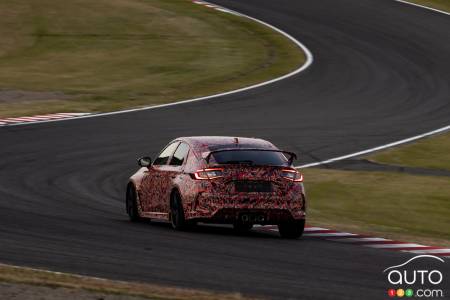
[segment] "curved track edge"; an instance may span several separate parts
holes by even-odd
[[[431,136],[436,134],[443,133],[450,130],[450,125],[428,132],[415,136],[376,147],[349,154],[333,158],[318,162],[305,164],[306,165],[296,166],[296,168],[305,168],[317,166],[332,163],[338,161],[363,155],[393,147],[408,143],[427,137]]]
[[[418,7],[432,11],[439,13],[445,14],[446,15],[450,15],[450,13],[445,11],[434,8],[427,6],[411,2],[403,0],[394,0],[394,1]]]
[[[4,127],[21,126],[54,122],[58,122],[100,117],[119,114],[123,114],[131,112],[150,110],[191,103],[220,97],[238,93],[262,87],[288,78],[298,74],[304,71],[311,66],[314,60],[313,54],[311,52],[305,45],[286,32],[274,26],[256,18],[249,16],[227,8],[227,11],[231,12],[238,16],[244,17],[269,28],[282,35],[292,42],[304,53],[306,60],[302,65],[293,71],[279,77],[253,85],[229,91],[201,97],[183,100],[171,103],[149,106],[103,113],[92,114],[68,119],[64,119],[48,120],[25,123],[9,124]],[[201,2],[208,3],[205,0]]]

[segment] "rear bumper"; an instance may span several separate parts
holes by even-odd
[[[305,218],[305,214],[303,213],[295,218],[289,210],[285,209],[234,209],[227,208],[218,210],[212,217],[206,218],[199,218],[200,221],[213,223],[230,224],[237,222],[266,225],[271,224],[278,224],[282,222],[291,221]]]
[[[267,194],[265,195],[248,194],[244,196],[240,195],[232,197],[213,194],[200,194],[185,212],[186,219],[196,219],[200,221],[216,223],[233,223],[244,218],[244,222],[248,216],[247,222],[255,224],[278,224],[281,222],[304,219],[306,216],[306,200],[303,193],[292,193],[289,195],[280,196]]]

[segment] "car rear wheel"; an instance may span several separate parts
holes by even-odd
[[[171,197],[170,207],[171,209],[171,223],[173,228],[177,230],[183,230],[187,228],[187,222],[185,219],[183,207],[181,198],[178,192],[174,192]]]
[[[141,221],[142,219],[139,213],[137,205],[137,196],[136,191],[133,185],[131,184],[127,186],[126,197],[126,210],[129,217],[130,221],[135,222]]]
[[[278,227],[280,235],[282,238],[293,239],[297,239],[297,238],[301,237],[304,231],[305,224],[305,220],[304,219],[302,220],[297,220],[279,224]]]

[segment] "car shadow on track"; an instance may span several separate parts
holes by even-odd
[[[240,232],[233,229],[232,225],[222,224],[214,224],[200,223],[183,231],[191,234],[207,234],[227,236],[242,237],[260,238],[267,239],[281,239],[278,233],[274,231],[269,231],[264,229],[260,227],[256,227],[249,231]],[[127,220],[121,220],[121,222],[140,227],[142,229],[146,228],[150,228],[160,230],[164,230],[175,232],[170,223],[161,221],[157,221],[143,220],[139,222],[135,223],[131,223]]]

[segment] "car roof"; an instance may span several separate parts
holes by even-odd
[[[221,136],[193,136],[189,137],[182,137],[175,139],[183,141],[189,144],[195,151],[199,153],[215,151],[224,149],[237,148],[244,149],[242,148],[256,149],[279,150],[276,146],[269,142],[265,140],[258,138],[239,137]]]

